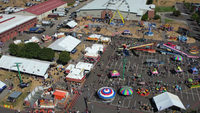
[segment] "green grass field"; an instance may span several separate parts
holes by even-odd
[[[171,12],[175,11],[175,8],[171,6],[156,6],[155,11],[158,12]]]
[[[165,23],[169,23],[174,21],[170,19],[165,19]]]

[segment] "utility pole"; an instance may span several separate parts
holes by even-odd
[[[124,55],[123,62],[123,80],[124,80],[125,68],[126,63],[126,59]]]

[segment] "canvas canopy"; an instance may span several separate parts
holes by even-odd
[[[154,97],[153,98],[154,101],[159,112],[160,111],[161,111],[170,107],[174,106],[178,107],[182,109],[186,109],[185,108],[178,96],[168,92],[165,92],[161,94]]]
[[[47,47],[57,51],[64,51],[71,52],[77,45],[81,43],[81,41],[77,39],[76,38],[69,35],[68,36],[61,38],[57,40],[49,46]]]
[[[78,25],[77,24],[73,19],[72,21],[68,22],[67,25],[68,26],[71,28],[73,28]]]

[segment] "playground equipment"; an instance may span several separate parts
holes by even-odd
[[[20,85],[19,83],[20,88],[24,88],[28,86],[29,84],[28,83],[24,83],[21,77],[20,71],[19,68],[19,64],[22,64],[20,63],[15,63],[18,70],[19,80],[20,78]]]
[[[109,16],[107,17],[111,20],[109,20],[109,24],[114,25],[115,25],[115,22],[112,20],[119,19],[120,17],[121,21],[121,24],[119,25],[124,25],[125,23],[124,19],[128,19],[128,18],[130,11],[130,7],[127,1],[125,0],[109,0],[106,5],[106,12],[107,12],[106,16]],[[119,10],[121,6],[122,6],[125,11],[127,15],[123,17]],[[115,11],[113,15],[108,12],[111,11],[109,12]],[[119,18],[115,18],[116,16],[117,13],[119,16]],[[115,8],[117,9],[112,9]]]
[[[189,58],[200,58],[200,56],[191,56],[181,51],[169,46],[165,44],[163,44],[163,46],[169,49],[171,49],[171,50],[183,55],[184,55]]]
[[[148,30],[149,31],[144,34],[148,36],[153,36],[154,35],[152,31],[152,24],[147,25],[149,26]]]

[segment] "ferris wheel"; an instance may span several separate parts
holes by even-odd
[[[123,20],[128,20],[128,19],[130,12],[130,7],[127,1],[125,0],[110,0],[106,3],[106,7],[107,17],[108,17],[110,21],[108,22],[111,24],[113,24],[113,20],[117,19],[115,18],[117,14],[120,18],[122,23],[120,24],[123,25],[124,25],[125,21]],[[124,15],[122,15],[120,12],[120,9],[123,9],[123,12],[126,12],[122,14]]]

